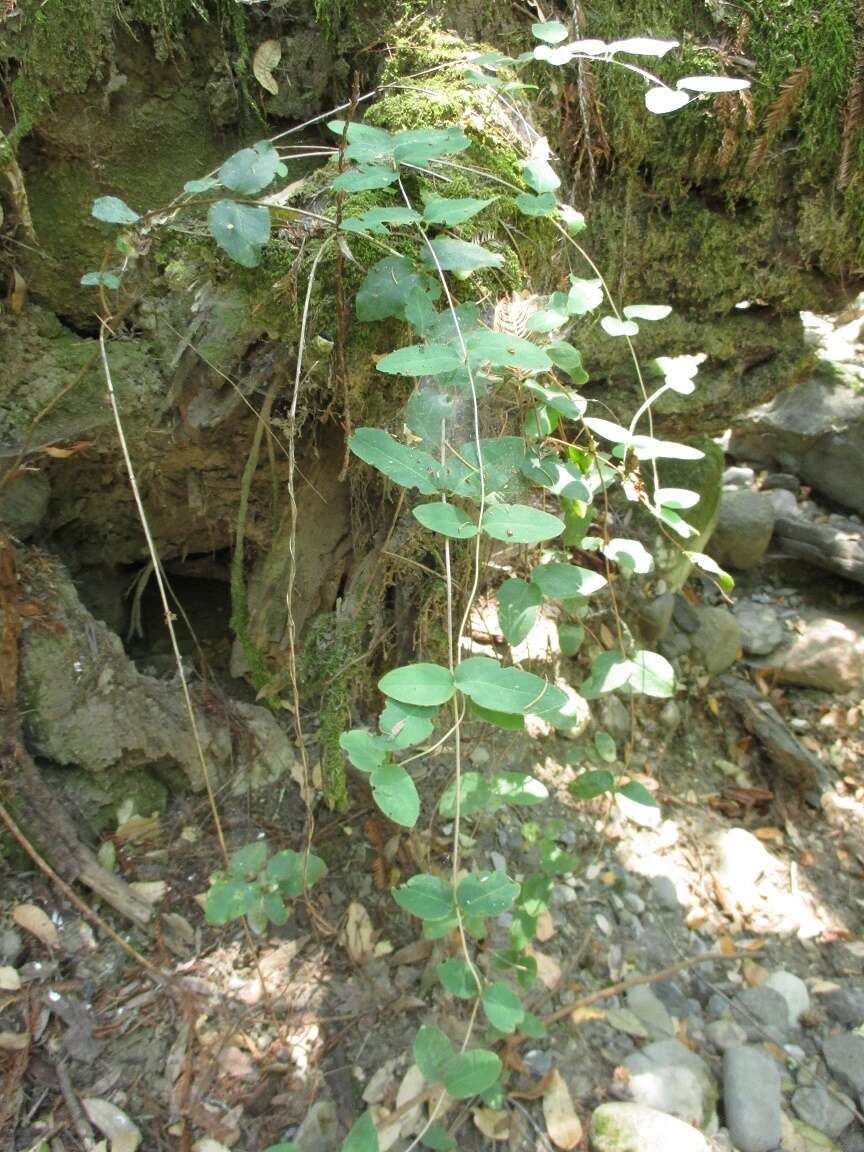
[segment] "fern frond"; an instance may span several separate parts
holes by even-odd
[[[811,76],[811,68],[805,64],[795,69],[781,86],[780,94],[769,109],[764,118],[760,135],[755,142],[748,162],[747,173],[752,176],[765,160],[769,146],[786,128],[792,117]]]
[[[841,151],[836,183],[839,189],[847,187],[852,177],[855,160],[853,142],[857,131],[864,126],[864,29],[858,35],[855,65],[844,111]]]

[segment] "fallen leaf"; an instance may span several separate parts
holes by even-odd
[[[68,459],[84,452],[92,446],[94,442],[90,441],[82,441],[74,444],[68,448],[63,448],[52,445],[47,445],[42,449],[45,454],[52,458],[59,459]]]
[[[544,943],[553,937],[555,933],[555,926],[551,914],[548,909],[544,908],[538,916],[535,928],[535,935],[540,942]]]
[[[31,934],[50,947],[56,947],[60,943],[56,927],[46,913],[36,905],[30,904],[19,904],[13,911],[13,918],[20,927]]]
[[[252,64],[253,74],[263,88],[274,95],[279,93],[279,85],[273,75],[273,71],[281,61],[282,51],[279,41],[274,39],[269,39],[262,42],[254,52]]]
[[[737,950],[735,942],[729,935],[725,935],[719,938],[719,950],[726,956],[732,956]]]
[[[607,1022],[616,1030],[637,1038],[648,1038],[649,1033],[642,1022],[632,1010],[625,1008],[610,1008],[606,1015]]]
[[[388,1061],[373,1074],[362,1094],[362,1099],[368,1104],[379,1104],[386,1098],[393,1079],[396,1062],[395,1058]]]
[[[139,1129],[123,1111],[106,1100],[98,1098],[83,1098],[81,1103],[89,1119],[110,1141],[111,1152],[135,1152],[141,1142],[141,1134]]]
[[[149,905],[154,906],[162,901],[167,893],[168,889],[167,883],[163,881],[134,881],[129,884],[130,889],[142,900]]]
[[[562,971],[558,962],[544,953],[529,947],[527,951],[533,956],[537,963],[537,975],[543,985],[550,991],[554,991],[560,983],[562,976]]]
[[[374,932],[371,919],[365,907],[359,902],[353,901],[349,904],[344,936],[345,946],[350,958],[357,964],[362,964],[367,961],[373,952],[374,940]]]
[[[552,1143],[565,1152],[569,1152],[581,1142],[583,1135],[582,1124],[575,1110],[570,1092],[563,1078],[558,1071],[554,1070],[550,1078],[550,1082],[543,1099],[543,1112],[547,1130]]]
[[[147,817],[134,814],[120,824],[114,836],[119,843],[135,843],[147,839],[155,838],[159,831],[160,819],[158,812]]]
[[[8,292],[8,302],[13,314],[18,316],[22,312],[27,296],[27,282],[20,272],[15,268],[13,268],[10,276]]]
[[[584,1006],[575,1009],[571,1014],[570,1019],[572,1023],[577,1024],[590,1021],[602,1020],[606,1018],[606,1011],[590,1006]]]
[[[755,987],[761,986],[767,981],[769,974],[765,968],[749,958],[745,958],[742,962],[742,973],[746,981],[750,986]]]
[[[14,992],[19,990],[21,986],[20,976],[17,970],[9,966],[0,966],[0,990]]]
[[[25,1050],[29,1047],[31,1038],[29,1032],[17,1033],[5,1031],[0,1033],[0,1051],[20,1051]]]
[[[485,1138],[494,1141],[501,1141],[508,1140],[510,1135],[510,1114],[503,1110],[496,1110],[489,1108],[478,1108],[473,1110],[472,1115],[474,1123]]]
[[[754,834],[759,840],[764,841],[782,843],[785,839],[783,831],[777,827],[768,827],[756,828]]]
[[[397,1111],[423,1092],[426,1085],[422,1072],[416,1064],[412,1064],[408,1069],[400,1084],[396,1098],[396,1107]],[[401,1119],[399,1130],[401,1137],[409,1137],[419,1128],[423,1121],[423,1113],[422,1104],[418,1103],[415,1107],[409,1109]]]
[[[432,953],[434,946],[434,941],[426,939],[419,939],[394,952],[392,958],[393,962],[398,965],[409,965],[428,958]]]

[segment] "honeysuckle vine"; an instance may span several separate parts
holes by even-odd
[[[576,237],[587,228],[582,214],[559,198],[561,185],[545,140],[534,132],[511,98],[527,86],[518,77],[527,64],[566,68],[578,59],[626,69],[645,84],[644,103],[653,114],[675,113],[709,94],[742,90],[746,79],[688,75],[671,87],[629,57],[665,57],[678,43],[641,36],[614,41],[571,39],[564,24],[550,20],[533,25],[536,47],[514,59],[497,53],[469,54],[345,102],[338,111],[361,109],[382,92],[450,68],[517,119],[528,142],[521,163],[522,187],[472,161],[472,138],[461,124],[395,131],[327,114],[234,153],[214,173],[190,181],[167,207],[141,215],[113,195],[97,199],[92,215],[122,229],[116,240],[117,264],[84,274],[81,284],[99,287],[105,316],[136,253],[135,232],[174,226],[181,216],[206,214],[206,230],[225,257],[247,268],[257,268],[279,213],[303,218],[323,240],[310,267],[313,279],[332,237],[343,256],[359,235],[385,253],[369,267],[352,304],[358,323],[402,322],[411,339],[376,359],[377,373],[414,380],[401,436],[379,427],[355,427],[347,441],[352,454],[403,491],[402,503],[440,553],[446,586],[447,663],[417,662],[386,671],[377,683],[385,702],[375,726],[342,732],[339,745],[354,768],[367,776],[374,801],[385,816],[403,829],[417,825],[423,804],[409,767],[453,744],[437,814],[454,825],[450,870],[417,872],[392,891],[397,906],[420,923],[423,938],[450,943],[436,970],[443,994],[465,1003],[469,1018],[459,1046],[437,1027],[418,1030],[413,1059],[431,1088],[429,1116],[411,1144],[446,1152],[455,1144],[438,1117],[447,1097],[501,1107],[506,1097],[505,1070],[495,1047],[508,1036],[541,1037],[545,1026],[522,1002],[538,973],[530,945],[556,878],[579,863],[539,829],[535,837],[537,870],[518,883],[502,870],[463,869],[460,838],[465,817],[542,803],[545,785],[524,772],[463,770],[461,732],[466,716],[514,732],[532,715],[559,729],[573,727],[575,705],[614,692],[663,698],[675,693],[674,671],[664,656],[631,643],[619,626],[617,648],[599,648],[580,684],[564,685],[470,648],[467,630],[482,581],[485,540],[521,548],[519,569],[496,589],[499,626],[511,652],[526,640],[546,603],[555,604],[561,653],[573,658],[585,644],[590,603],[610,588],[612,566],[623,576],[651,571],[654,557],[640,540],[590,533],[596,501],[606,510],[612,488],[645,510],[694,562],[725,584],[729,579],[708,557],[685,549],[695,532],[684,514],[700,500],[696,491],[660,486],[657,460],[698,460],[701,451],[653,436],[652,409],[664,392],[693,393],[700,357],[657,358],[651,369],[660,382],[649,395],[635,345],[642,324],[661,324],[672,310],[667,303],[615,303],[597,266]],[[469,297],[475,276],[503,267],[505,254],[465,236],[504,195],[523,216],[555,232],[587,272],[529,308],[517,333]],[[271,853],[262,841],[237,850],[213,878],[204,910],[211,925],[242,918],[256,934],[288,920],[292,904],[327,872],[308,840],[304,850]],[[601,413],[577,391],[589,378],[579,350],[568,337],[578,325],[595,319],[610,340],[626,340],[643,398],[626,425]],[[638,803],[655,805],[651,792],[623,772],[614,740],[602,730],[581,751],[581,771],[569,787],[577,801],[619,793]],[[336,157],[328,187],[342,199],[336,217],[277,204],[263,194],[289,175],[291,160]],[[482,403],[494,392],[523,414],[519,435],[483,436]],[[288,433],[292,457],[312,284],[307,283]],[[342,1152],[378,1152],[376,1120],[368,1111],[351,1130]],[[285,145],[286,136],[326,120],[334,146]],[[467,548],[471,579],[460,604],[453,576],[456,553]],[[605,573],[572,563],[572,549],[600,553]],[[383,203],[352,211],[352,196],[378,192]],[[471,196],[446,194],[455,175],[472,182]],[[292,680],[298,717],[295,640],[289,600]],[[272,1146],[269,1152],[294,1152],[291,1143]]]

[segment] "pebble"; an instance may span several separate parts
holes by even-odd
[[[697,629],[691,639],[691,644],[707,671],[712,674],[718,674],[729,668],[736,660],[741,641],[741,631],[736,617],[724,608],[716,607],[702,607],[698,613],[699,621]]]
[[[781,1087],[779,1070],[773,1059],[759,1049],[745,1046],[728,1049],[724,1054],[723,1071],[725,1120],[734,1145],[741,1152],[774,1152],[781,1140]]]
[[[714,1114],[718,1093],[707,1064],[695,1053],[675,1039],[668,1039],[650,1044],[629,1058],[626,1063],[629,1073],[628,1090],[637,1103],[668,1113],[699,1128],[706,1128]]]
[[[651,878],[651,885],[657,902],[663,907],[675,911],[681,907],[674,882],[666,875],[658,875]]]
[[[752,487],[755,482],[755,473],[753,469],[745,466],[732,466],[725,469],[722,475],[722,484],[724,488],[745,488]]]
[[[850,1032],[831,1037],[823,1044],[823,1055],[832,1074],[840,1085],[857,1097],[864,1091],[864,1038],[856,1033]]]
[[[825,998],[823,1002],[827,1013],[839,1023],[854,1029],[864,1022],[864,987],[847,985],[831,991]]]
[[[719,1019],[707,1024],[706,1035],[711,1044],[720,1052],[724,1052],[729,1049],[745,1045],[747,1041],[747,1034],[744,1028],[731,1019]]]
[[[793,492],[783,489],[776,489],[765,492],[766,498],[772,503],[776,517],[794,517],[800,514],[799,504],[796,496]]]
[[[674,699],[669,699],[664,705],[660,713],[659,718],[660,724],[670,732],[674,732],[680,724],[682,719],[681,709]]]
[[[810,1008],[810,997],[806,984],[797,976],[785,970],[779,970],[772,973],[765,983],[765,987],[772,988],[782,995],[787,1004],[789,1020],[793,1026],[798,1024],[802,1015],[808,1012]]]
[[[551,1052],[545,1050],[533,1049],[528,1051],[524,1054],[523,1061],[533,1075],[539,1078],[545,1076],[551,1070],[553,1062],[553,1057]]]
[[[735,998],[733,1005],[733,1015],[736,1020],[746,1031],[751,1040],[763,1040],[766,1032],[772,1040],[782,1043],[790,1026],[789,1011],[786,999],[779,991],[766,985],[743,989]]]
[[[601,1105],[592,1114],[590,1126],[591,1147],[596,1152],[679,1152],[709,1152],[709,1146],[704,1136],[695,1128],[665,1113],[636,1103],[616,1102]]]
[[[734,613],[741,630],[741,645],[746,654],[755,656],[766,655],[774,650],[783,641],[783,628],[773,608],[769,605],[757,604],[750,601],[743,601],[735,605]]]
[[[13,965],[20,955],[23,948],[22,936],[15,929],[5,929],[0,934],[0,959],[4,964]]]
[[[812,1086],[798,1087],[791,1099],[792,1106],[799,1118],[805,1123],[832,1138],[838,1137],[854,1119],[853,1106],[852,1101],[845,1097],[846,1103],[834,1096],[821,1083]]]
[[[772,535],[775,512],[769,495],[753,490],[727,490],[722,493],[717,524],[707,546],[708,551],[721,565],[739,569],[749,569],[757,566],[764,556]]]
[[[654,1039],[661,1039],[665,1037],[675,1037],[675,1023],[665,1006],[649,987],[641,986],[631,989],[626,996],[626,1003],[628,1008],[640,1019]]]
[[[790,473],[769,473],[764,478],[761,485],[762,491],[779,490],[784,489],[796,494],[800,489],[800,481],[797,477]]]

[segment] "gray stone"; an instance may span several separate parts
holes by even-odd
[[[864,1022],[864,987],[850,985],[846,985],[838,988],[827,995],[822,1002],[828,1014],[839,1023],[851,1028],[856,1028]]]
[[[821,1084],[811,1086],[799,1087],[792,1096],[792,1106],[799,1118],[810,1126],[832,1138],[838,1137],[854,1120],[853,1103],[847,1098],[839,1099],[831,1093]]]
[[[631,989],[626,996],[626,1005],[639,1019],[646,1027],[650,1035],[655,1039],[675,1036],[675,1023],[665,1006],[647,985]]]
[[[764,985],[775,990],[781,994],[786,1001],[789,1015],[789,1020],[792,1025],[797,1025],[802,1015],[810,1010],[810,998],[808,989],[804,981],[794,974],[785,970],[779,970],[771,973]]]
[[[21,471],[6,487],[0,489],[0,522],[11,535],[23,541],[29,539],[38,529],[47,511],[51,490],[49,481],[42,472]]]
[[[627,708],[622,702],[617,695],[609,695],[602,698],[599,707],[601,725],[615,740],[625,740],[629,738],[630,732],[630,714]]]
[[[681,709],[674,699],[668,699],[661,710],[659,717],[660,724],[671,733],[675,731],[681,723],[682,717]]]
[[[844,1088],[857,1097],[864,1091],[864,1036],[850,1032],[827,1038],[823,1046],[823,1056],[833,1076]]]
[[[724,489],[742,489],[752,487],[755,483],[755,473],[753,469],[745,466],[732,466],[725,469],[722,476],[722,484]]]
[[[734,606],[734,613],[741,632],[741,645],[745,654],[759,656],[766,655],[776,649],[783,639],[783,627],[772,606],[742,600]]]
[[[652,878],[651,885],[658,903],[663,907],[672,910],[676,910],[681,907],[674,882],[667,876],[659,875]]]
[[[724,1054],[723,1069],[723,1092],[725,1120],[734,1145],[742,1152],[774,1152],[781,1140],[781,1089],[780,1074],[776,1063],[760,1049],[745,1046],[728,1049]]]
[[[649,1045],[626,1060],[629,1073],[628,1090],[636,1102],[672,1115],[699,1128],[705,1128],[713,1117],[717,1100],[717,1090],[707,1065],[700,1057],[675,1039],[667,1039]]]
[[[731,1048],[745,1045],[748,1039],[746,1030],[733,1020],[729,1019],[720,1019],[710,1022],[705,1030],[707,1038],[719,1052],[724,1052]]]
[[[616,1102],[601,1105],[592,1113],[589,1135],[593,1152],[709,1152],[709,1146],[705,1138],[697,1129],[663,1112],[634,1103]]]
[[[304,1119],[296,1138],[296,1142],[301,1152],[336,1152],[341,1146],[342,1131],[335,1105],[331,1100],[324,1099],[314,1102]]]
[[[0,960],[6,965],[13,965],[20,955],[23,948],[23,943],[20,933],[13,929],[5,929],[0,932]]]
[[[775,513],[775,519],[781,517],[794,517],[802,514],[797,498],[794,493],[784,489],[776,489],[765,493],[766,498],[770,501]]]
[[[683,595],[679,594],[675,598],[673,610],[673,619],[676,626],[684,632],[689,634],[695,632],[699,625],[699,618],[696,610]]]
[[[669,591],[649,601],[642,603],[637,610],[637,626],[642,642],[655,644],[664,637],[671,623],[675,600],[675,595]]]
[[[836,613],[830,616],[817,611],[805,610],[801,614],[794,638],[790,644],[772,653],[765,663],[779,681],[840,693],[864,688],[864,616],[859,612]]]
[[[737,422],[730,441],[729,452],[736,458],[780,468],[795,475],[839,504],[859,512],[864,512],[864,485],[860,482],[864,471],[864,391],[827,378],[814,378],[783,391],[773,400],[751,412]]]
[[[760,563],[768,547],[773,530],[774,520],[774,510],[770,498],[755,490],[733,490],[724,492],[721,499],[719,518],[706,550],[723,566],[741,570],[754,568]]]
[[[718,674],[728,669],[736,660],[740,645],[740,630],[738,622],[734,616],[724,608],[716,607],[703,607],[698,611],[699,621],[697,631],[692,635],[691,642],[694,653],[710,674]]]
[[[771,1039],[781,1043],[785,1038],[790,1026],[789,1011],[786,999],[779,991],[764,985],[743,989],[735,998],[733,1005],[733,1015],[736,1020],[746,1031],[751,1040],[764,1040],[766,1032]]]
[[[766,474],[762,481],[761,486],[761,491],[782,490],[787,490],[796,494],[800,491],[800,481],[797,476],[790,473],[776,472]]]

